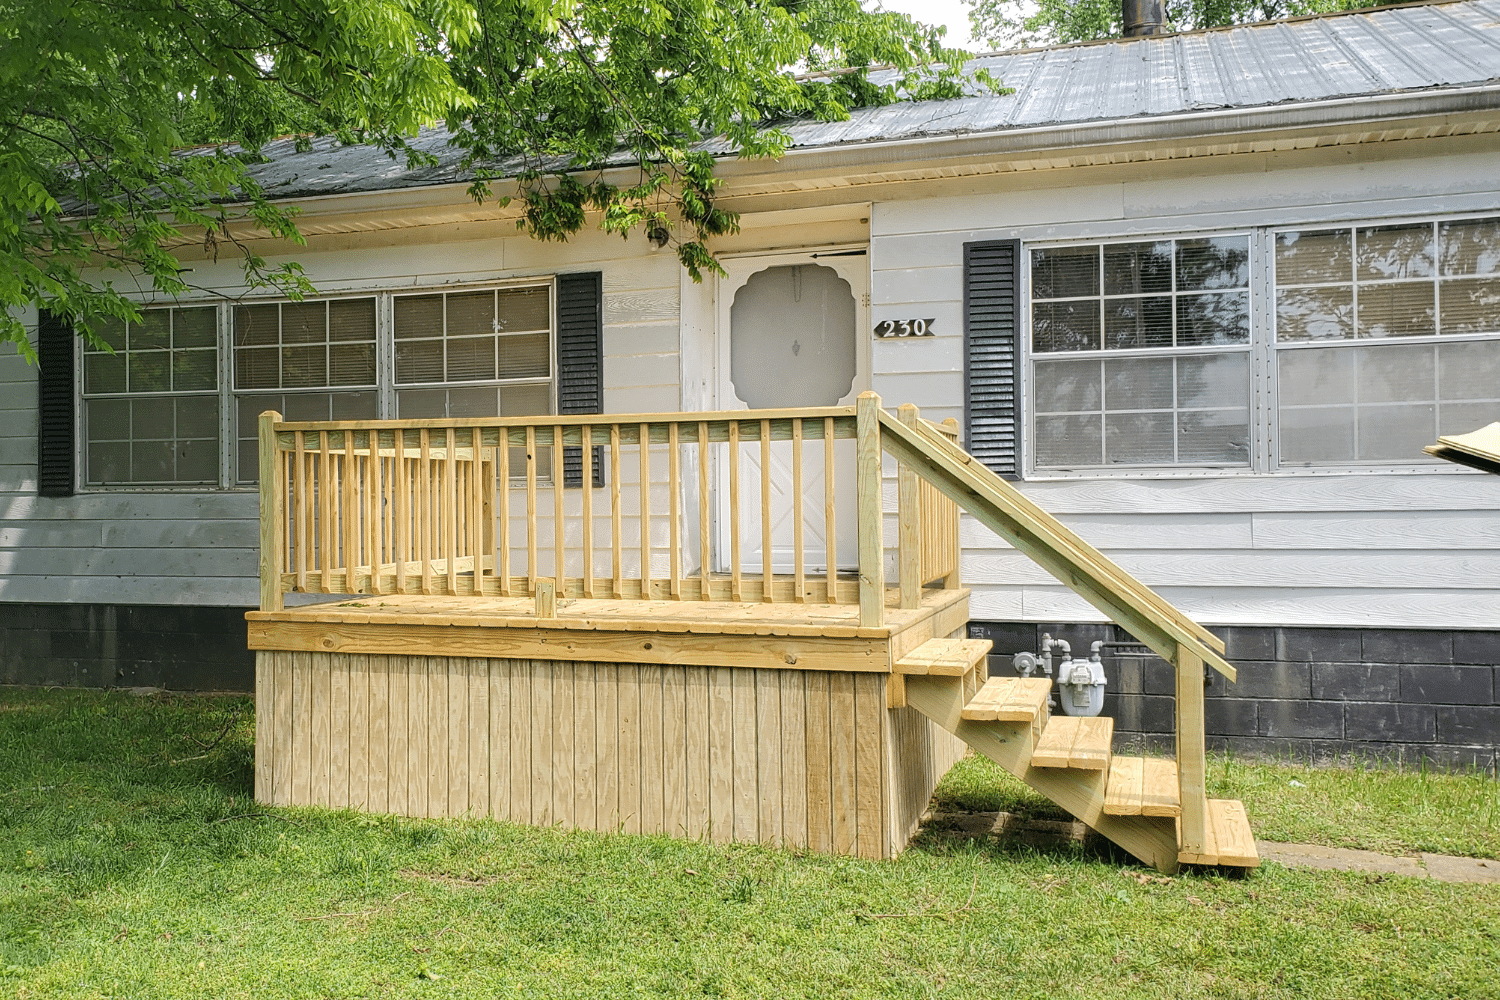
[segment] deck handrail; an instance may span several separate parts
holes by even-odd
[[[839,572],[838,511],[857,506],[864,521],[873,498],[878,533],[879,487],[868,494],[837,485],[832,456],[858,436],[855,406],[712,412],[416,420],[286,421],[273,411],[261,415],[262,610],[280,610],[286,593],[536,596],[543,580],[554,580],[556,598],[854,603],[862,598],[857,578]],[[919,587],[934,580],[957,587],[957,508],[935,491],[925,490],[906,514],[925,531],[905,552],[903,567]],[[775,466],[791,481],[790,500],[773,474],[760,473]],[[710,511],[709,494],[726,497],[722,519]]]
[[[903,476],[912,475],[935,488],[1172,664],[1176,673],[1175,723],[1181,816],[1180,850],[1188,856],[1203,853],[1207,835],[1207,810],[1203,671],[1206,664],[1234,681],[1236,669],[1223,658],[1224,643],[1099,552],[1011,485],[917,416],[916,407],[902,407],[895,416],[882,409],[874,392],[860,396],[857,406],[878,421],[880,449],[898,459]]]

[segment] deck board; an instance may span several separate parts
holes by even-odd
[[[922,607],[904,610],[895,605],[897,591],[890,590],[881,626],[860,627],[858,605],[608,600],[574,598],[557,600],[557,617],[541,621],[535,614],[535,601],[530,597],[392,595],[370,596],[286,608],[280,611],[250,611],[246,616],[251,622],[292,621],[338,623],[566,629],[584,631],[656,631],[727,635],[767,635],[886,638],[968,597],[968,590],[929,590],[922,593]]]

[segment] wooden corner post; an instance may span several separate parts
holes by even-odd
[[[924,582],[921,578],[923,565],[922,540],[925,518],[936,513],[923,510],[919,478],[915,470],[905,463],[898,463],[899,511],[898,519],[900,608],[909,610],[919,608],[921,589]],[[915,405],[907,403],[898,407],[898,420],[916,431],[920,412]]]
[[[858,396],[856,404],[857,452],[857,500],[859,552],[859,585],[860,623],[861,627],[873,627],[882,624],[884,596],[884,567],[881,484],[882,451],[879,420],[881,399],[874,391],[865,391]]]
[[[277,411],[265,411],[259,417],[258,436],[260,527],[260,556],[259,563],[260,585],[260,610],[265,611],[279,611],[284,608],[281,584],[282,564],[286,541],[285,509],[286,505],[286,483],[284,477],[284,465],[277,453],[276,426],[283,418]]]
[[[1204,665],[1202,659],[1179,644],[1177,648],[1176,679],[1176,749],[1181,810],[1179,845],[1179,859],[1187,864],[1205,855],[1207,839],[1207,799],[1206,786]]]

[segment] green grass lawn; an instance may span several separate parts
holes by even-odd
[[[1202,872],[1168,879],[1069,846],[1043,852],[931,836],[894,862],[865,862],[749,847],[533,829],[488,821],[423,821],[314,810],[276,810],[266,819],[250,801],[252,737],[249,700],[0,689],[0,997],[820,997],[1500,997],[1500,888],[1266,867],[1243,879]],[[1314,840],[1348,814],[1373,830],[1350,796],[1383,788],[1370,815],[1386,816],[1397,797],[1423,793],[1434,810],[1462,795],[1433,774],[1416,776],[1434,786],[1383,785],[1385,771],[1319,784],[1320,772],[1219,763],[1214,779],[1249,802],[1273,802],[1283,775],[1297,774],[1306,796],[1270,820],[1276,834]],[[966,762],[944,788],[949,801],[1015,796],[975,762]],[[1389,835],[1495,845],[1493,805],[1486,831],[1418,819]],[[1494,786],[1464,778],[1470,796],[1493,796]]]

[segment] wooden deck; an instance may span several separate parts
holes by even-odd
[[[961,631],[968,622],[968,590],[923,590],[918,608],[901,609],[899,592],[890,589],[881,625],[860,625],[860,605],[556,599],[556,617],[538,617],[532,598],[444,597],[389,595],[247,613],[251,650],[485,657],[885,673],[892,673],[894,663],[925,642]]]
[[[1206,798],[1202,672],[1207,667],[1235,680],[1221,640],[1165,602],[957,446],[958,427],[929,424],[909,405],[890,415],[869,392],[852,408],[522,419],[292,423],[261,415],[261,610],[247,614],[250,647],[257,651],[256,799],[269,803],[361,808],[424,816],[486,815],[528,823],[778,844],[882,859],[900,852],[915,829],[934,786],[968,743],[1150,865],[1258,863],[1242,806]],[[1176,667],[1176,760],[1165,767],[1110,753],[1111,720],[1050,718],[1047,679],[987,680],[988,641],[966,639],[970,595],[959,583],[959,509],[1030,557]],[[837,490],[833,464],[853,458],[857,490]],[[882,462],[896,459],[895,511],[882,496]],[[285,594],[342,594],[343,600],[285,607]],[[895,551],[886,545],[885,514],[896,513]]]

